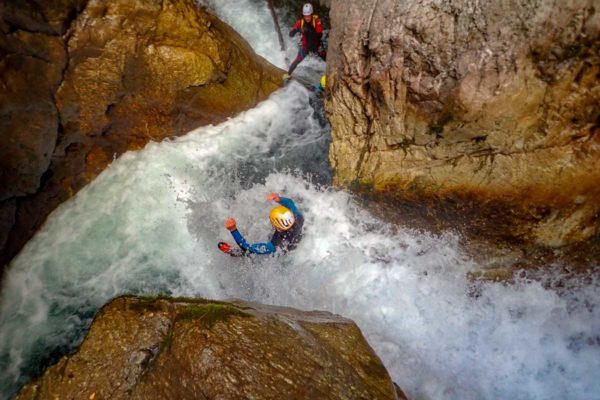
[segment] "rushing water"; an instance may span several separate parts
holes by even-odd
[[[450,233],[438,236],[419,233],[380,221],[359,206],[350,193],[331,189],[327,155],[330,131],[310,104],[319,104],[304,87],[293,83],[256,107],[220,125],[201,128],[175,140],[149,144],[144,150],[123,155],[75,197],[59,207],[11,265],[2,288],[0,303],[0,396],[9,398],[28,377],[78,344],[97,309],[112,297],[125,293],[197,296],[217,299],[240,298],[259,302],[335,312],[355,320],[396,381],[414,399],[600,399],[600,347],[599,282],[572,283],[567,295],[560,296],[536,282],[524,280],[511,285],[481,284],[474,297],[465,272],[478,268],[461,250],[456,236]],[[234,260],[215,249],[217,240],[231,240],[222,223],[230,215],[237,218],[239,228],[250,240],[261,241],[270,236],[266,196],[271,190],[293,198],[306,216],[305,235],[298,249],[285,256]],[[254,13],[269,13],[253,1],[237,3],[241,23]],[[269,35],[246,36],[255,47]],[[270,44],[275,59],[278,45],[273,34]],[[232,15],[229,22],[244,33]],[[318,69],[319,60],[307,66]]]

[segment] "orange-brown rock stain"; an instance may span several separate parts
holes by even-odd
[[[331,11],[332,27],[329,44],[338,50],[328,64],[328,80],[332,83],[325,104],[332,128],[330,155],[335,185],[367,187],[375,193],[386,193],[399,199],[459,199],[465,209],[481,209],[480,221],[488,214],[498,215],[503,220],[498,228],[506,236],[547,246],[562,246],[592,238],[600,233],[600,194],[597,183],[600,179],[600,151],[597,132],[600,121],[600,81],[597,76],[600,66],[600,30],[589,3],[582,0],[568,6],[556,3],[536,7],[524,3],[513,9],[501,9],[497,5],[475,6],[477,19],[467,7],[458,6],[450,11],[434,8],[418,2],[408,2],[406,7],[395,8],[386,0],[367,13],[361,2],[334,3]],[[535,23],[525,26],[514,22],[525,17],[532,22],[542,15],[552,15],[551,28]],[[399,23],[390,26],[391,18]]]

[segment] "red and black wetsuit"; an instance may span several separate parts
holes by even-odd
[[[299,19],[292,28],[289,33],[290,37],[294,36],[298,32],[302,33],[301,41],[301,45],[296,58],[288,70],[288,75],[291,75],[294,70],[301,61],[310,53],[317,53],[324,61],[326,55],[321,45],[321,40],[323,33],[323,28],[321,20],[318,16],[313,14],[310,23],[305,22],[304,18]]]

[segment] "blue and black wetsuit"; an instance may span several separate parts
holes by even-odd
[[[280,231],[276,230],[269,242],[249,244],[237,229],[231,232],[232,235],[239,247],[245,252],[255,254],[270,254],[275,253],[277,249],[284,252],[284,253],[295,248],[301,239],[304,220],[302,215],[297,208],[292,199],[280,197],[279,204],[291,210],[295,217],[295,222],[291,228],[287,231]]]

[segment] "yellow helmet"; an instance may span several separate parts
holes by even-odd
[[[323,89],[324,88],[326,87],[326,75],[323,75],[321,78],[320,82]]]
[[[272,209],[270,213],[269,218],[273,226],[278,230],[282,231],[286,231],[290,229],[294,225],[295,221],[295,217],[292,211],[285,207],[280,205]]]

